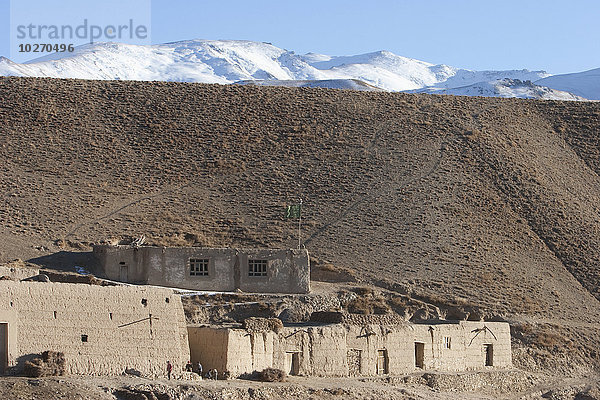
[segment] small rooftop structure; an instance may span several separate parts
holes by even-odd
[[[182,247],[164,247],[125,245],[96,245],[93,251],[104,274],[109,279],[131,283],[174,287],[193,290],[220,291],[230,291],[241,290],[245,292],[270,293],[291,293],[302,294],[310,291],[309,255],[307,249],[246,249],[224,248]]]

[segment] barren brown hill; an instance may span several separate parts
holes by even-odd
[[[588,360],[597,363],[598,324],[600,320],[600,138],[600,103],[557,102],[287,88],[166,83],[117,82],[15,78],[0,78],[0,199],[0,260],[36,258],[65,246],[80,249],[106,238],[146,235],[153,243],[284,247],[297,245],[295,221],[283,219],[283,208],[300,197],[304,200],[303,243],[319,262],[353,270],[361,281],[441,304],[471,304],[489,317],[497,316],[557,324],[566,329],[557,346],[570,342]]]

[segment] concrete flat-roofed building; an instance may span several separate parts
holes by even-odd
[[[131,283],[174,287],[193,290],[222,291],[230,291],[241,290],[246,292],[269,293],[308,293],[310,289],[309,255],[306,249],[236,249],[232,248],[170,247],[107,245],[96,245],[93,251],[104,274],[109,279]]]
[[[207,326],[187,326],[192,362],[200,361],[205,367],[230,372],[233,377],[270,367],[281,369],[292,375],[319,376],[363,376],[389,374],[399,375],[422,370],[432,370],[454,372],[461,371],[512,368],[509,324],[500,322],[438,321],[433,323],[419,324],[408,323],[391,325],[350,325],[338,323],[328,324],[318,323],[287,326],[276,332],[271,330],[257,331],[229,327]]]

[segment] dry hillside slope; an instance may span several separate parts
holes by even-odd
[[[283,247],[296,245],[295,221],[283,219],[283,207],[300,197],[304,199],[303,242],[317,260],[354,270],[362,281],[444,302],[467,302],[502,316],[526,315],[542,319],[556,319],[595,326],[600,320],[600,201],[599,154],[600,104],[342,91],[334,90],[190,84],[0,78],[0,199],[0,260],[37,258],[61,243],[77,249],[110,237],[146,235],[153,243]]]

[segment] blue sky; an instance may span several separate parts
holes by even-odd
[[[311,51],[335,55],[350,55],[386,49],[400,55],[431,62],[472,69],[544,69],[551,73],[575,72],[600,67],[600,2],[596,0],[573,0],[569,1],[507,0],[373,0],[369,1],[339,0],[305,0],[296,2],[281,0],[231,0],[209,1],[151,0],[151,43],[160,43],[194,38],[217,39],[242,39],[272,42],[276,46],[303,53]],[[40,9],[46,18],[81,18],[76,12],[69,15],[69,8],[60,4],[73,0],[15,0],[27,2],[31,10]],[[9,0],[0,0],[0,55],[10,56],[10,25]],[[83,14],[97,16],[100,3],[107,16],[119,14],[128,0],[108,0],[87,3],[81,0],[77,4],[86,4]]]

